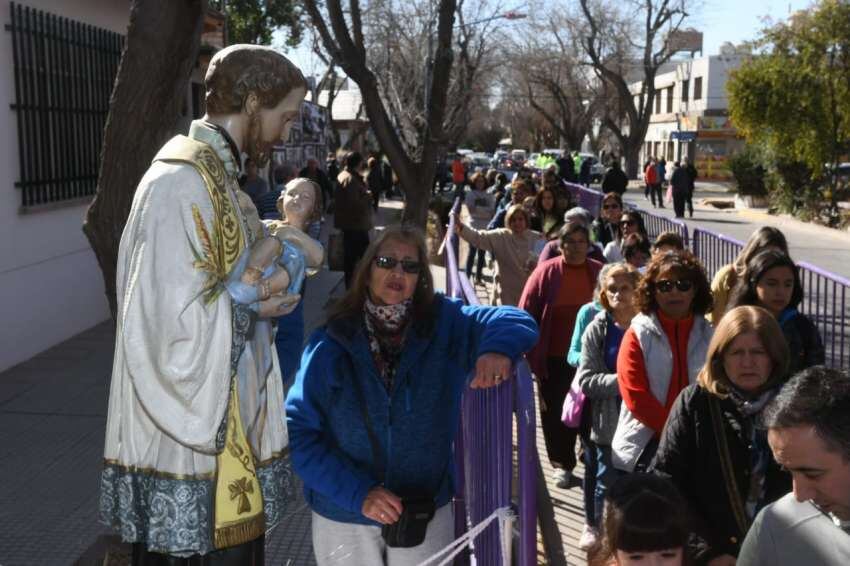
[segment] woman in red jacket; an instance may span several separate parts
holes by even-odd
[[[531,367],[538,381],[541,420],[548,456],[556,472],[555,480],[559,487],[568,487],[571,471],[576,466],[575,443],[578,431],[564,426],[560,419],[563,404],[575,374],[575,368],[567,364],[566,357],[579,308],[591,300],[602,263],[586,258],[590,243],[588,227],[583,223],[573,222],[564,225],[559,234],[562,255],[539,264],[526,282],[519,305],[534,317],[540,328],[540,340],[528,356]]]
[[[635,302],[641,313],[634,317],[622,340],[617,360],[618,383],[623,403],[612,445],[612,462],[616,468],[628,472],[644,470],[650,463],[671,407],[678,394],[695,380],[703,365],[713,330],[703,316],[711,309],[710,287],[702,266],[688,250],[655,256],[649,264],[635,294]]]

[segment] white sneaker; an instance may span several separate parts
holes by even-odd
[[[596,544],[599,534],[597,529],[585,524],[578,543],[579,548],[586,551]]]
[[[553,480],[555,481],[556,487],[561,488],[565,488],[569,487],[571,476],[571,472],[564,469],[556,469],[553,475]]]

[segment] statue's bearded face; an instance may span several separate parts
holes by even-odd
[[[265,167],[269,160],[271,150],[274,144],[287,139],[291,125],[300,114],[300,107],[306,93],[305,89],[299,88],[292,91],[273,108],[261,108],[249,117],[249,126],[245,146],[245,151],[250,158],[254,160],[259,168]]]

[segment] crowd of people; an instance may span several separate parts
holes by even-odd
[[[814,323],[797,310],[804,290],[782,232],[765,228],[755,233],[734,263],[712,277],[674,234],[664,233],[650,244],[640,216],[624,209],[619,189],[605,195],[600,219],[575,206],[560,171],[586,172],[586,163],[568,160],[538,175],[523,171],[510,183],[496,171],[474,177],[468,194],[459,170],[455,190],[466,201],[466,222],[457,220],[457,232],[477,250],[467,269],[483,276],[479,257],[490,253],[495,263],[492,306],[470,306],[435,292],[424,234],[415,227],[389,226],[370,240],[375,202],[391,175],[377,155],[367,158],[348,152],[339,167],[331,155],[324,172],[313,159],[298,173],[285,165],[274,168],[271,188],[258,174],[274,141],[285,138],[307,92],[307,81],[293,64],[271,48],[234,44],[214,54],[205,77],[207,114],[162,147],[136,191],[119,250],[116,290],[118,317],[99,502],[101,519],[132,545],[132,564],[263,564],[266,532],[291,516],[293,473],[299,475],[312,516],[312,542],[317,564],[419,565],[449,545],[454,537],[455,441],[464,389],[493,387],[511,378],[515,365],[526,356],[537,380],[542,428],[558,485],[568,487],[581,443],[583,460],[586,526],[580,540],[594,566],[645,564],[774,565],[850,564],[850,375],[823,367],[824,347]],[[331,208],[343,241],[346,291],[303,347],[303,316],[298,320],[305,278],[323,266],[323,248],[316,239],[319,218]]]
[[[664,232],[651,241],[640,213],[624,208],[621,191],[605,193],[598,218],[576,205],[555,166],[539,174],[521,172],[509,183],[500,171],[480,171],[466,179],[458,169],[455,191],[464,204],[455,229],[469,247],[465,268],[471,279],[483,284],[487,258],[491,260],[490,307],[452,307],[432,291],[423,237],[413,229],[389,228],[370,244],[371,215],[379,185],[371,172],[381,169],[372,157],[364,171],[359,153],[346,154],[330,194],[338,211],[334,222],[345,238],[345,278],[348,292],[306,348],[287,406],[292,454],[314,512],[314,543],[320,563],[333,563],[334,551],[343,547],[368,561],[384,552],[396,556],[385,563],[405,564],[431,555],[451,540],[446,463],[451,459],[451,423],[455,423],[465,374],[474,371],[474,386],[488,386],[508,377],[511,363],[524,351],[537,382],[542,431],[557,487],[569,488],[579,453],[586,468],[583,479],[585,526],[578,542],[596,564],[632,564],[646,554],[657,554],[663,564],[734,565],[751,526],[761,511],[792,490],[792,477],[772,453],[761,415],[792,375],[824,363],[824,347],[814,323],[796,309],[802,298],[801,282],[781,231],[766,227],[755,232],[736,260],[710,276],[676,233]],[[414,505],[423,488],[429,493],[428,522],[414,551],[388,547],[372,528],[397,524],[405,505]],[[471,350],[502,356],[498,372],[480,371],[481,358],[465,353],[469,341]],[[516,336],[508,346],[479,345],[484,336]],[[563,424],[564,404],[578,404],[579,423]],[[440,390],[426,387],[427,375],[442,375]],[[427,357],[434,347],[441,362]],[[658,533],[638,538],[644,528]],[[391,429],[395,445],[384,443]]]
[[[662,564],[704,564],[722,566],[735,564],[751,526],[762,511],[791,491],[793,470],[783,468],[762,423],[763,413],[790,378],[807,370],[824,373],[825,351],[814,322],[797,310],[804,294],[799,275],[782,232],[766,226],[756,231],[733,263],[710,275],[675,233],[664,232],[651,242],[640,213],[624,209],[620,192],[605,193],[598,218],[577,207],[549,170],[537,179],[519,175],[505,188],[493,178],[489,192],[497,197],[489,230],[476,229],[457,219],[458,235],[473,246],[491,252],[495,262],[494,291],[492,298],[502,304],[517,304],[537,321],[541,337],[526,355],[537,383],[542,432],[557,487],[568,488],[577,459],[577,439],[585,467],[583,483],[586,523],[578,545],[598,558],[593,564],[637,564],[613,551],[661,551]],[[658,514],[667,515],[656,527],[666,531],[664,544],[610,532],[642,526],[618,524],[629,516],[627,497],[655,500]],[[678,217],[691,197],[695,176],[688,164],[674,166],[672,192]],[[646,169],[647,194],[661,207],[659,181],[664,165],[651,160]],[[477,203],[466,201],[470,216],[483,223]],[[633,517],[658,522],[646,509],[636,509]],[[577,404],[581,420],[565,426],[567,412],[575,413]],[[566,210],[555,230],[552,213]],[[768,563],[751,551],[748,563]],[[850,552],[850,538],[839,552]],[[613,518],[604,514],[606,499]],[[504,217],[506,228],[496,227]]]

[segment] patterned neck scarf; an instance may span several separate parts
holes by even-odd
[[[731,385],[729,391],[729,397],[735,405],[744,418],[744,435],[749,441],[750,447],[750,462],[751,468],[750,483],[745,504],[748,513],[752,519],[764,505],[766,471],[771,460],[772,456],[767,439],[767,431],[756,423],[757,417],[765,406],[778,392],[779,387],[775,386],[762,392],[755,397],[747,397]]]
[[[396,305],[377,305],[367,296],[364,306],[364,317],[370,351],[377,370],[383,381],[388,394],[392,391],[393,383],[397,367],[404,345],[404,341],[409,320],[412,303],[411,298]]]

